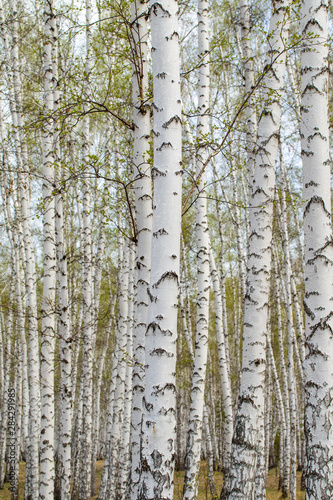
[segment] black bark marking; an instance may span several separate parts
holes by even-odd
[[[320,136],[322,140],[327,141],[327,137],[326,137],[323,135],[317,130],[314,134],[308,136],[308,139],[312,140],[314,137],[319,136]]]
[[[175,409],[172,407],[166,408],[163,406],[160,410],[159,412],[160,414],[165,416],[169,414],[173,414],[174,415],[176,414]]]
[[[309,108],[305,106],[301,105],[303,106],[300,106],[300,110],[301,114],[303,113],[307,113],[309,112]],[[301,137],[302,138],[304,138],[304,134],[302,132]]]
[[[178,32],[174,31],[171,35],[170,37],[164,37],[168,40],[171,40],[172,39],[174,35],[178,37]]]
[[[259,366],[261,364],[265,365],[266,364],[266,360],[262,358],[260,358],[262,359],[258,358],[256,359],[252,362],[249,364],[254,364],[255,366]]]
[[[305,300],[303,301],[304,309],[304,310],[307,316],[308,316],[313,320],[315,319],[315,315],[311,310],[307,304]]]
[[[165,177],[166,175],[166,173],[160,170],[156,167],[153,167],[152,170],[152,178],[154,179],[159,176]]]
[[[321,205],[323,209],[325,214],[329,217],[330,217],[330,212],[327,211],[324,203],[323,199],[317,195],[316,195],[312,197],[306,205],[305,209],[304,210],[304,216],[308,213],[312,205],[313,204],[317,204]]]
[[[153,462],[154,469],[155,468],[159,468],[162,464],[162,454],[156,450],[155,449],[151,455]]]
[[[318,89],[315,85],[311,84],[307,84],[301,95],[303,96],[305,95],[307,91],[312,92],[318,92],[319,94],[323,94],[323,92]]]
[[[159,324],[156,322],[154,321],[148,324],[146,334],[147,336],[149,329],[150,329],[154,330],[153,331],[154,334],[156,330],[160,331],[164,336],[167,336],[171,337],[173,335],[171,331],[169,329],[163,330]],[[172,354],[171,358],[173,356]]]
[[[157,151],[162,151],[163,148],[171,148],[173,147],[171,143],[169,142],[163,142],[160,147],[156,148]]]
[[[301,155],[304,156],[308,156],[306,157],[312,156],[315,154],[311,151],[305,151],[303,148],[301,151]],[[307,184],[304,186],[307,187]],[[318,185],[317,183],[316,185]]]
[[[248,449],[254,450],[256,449],[256,445],[250,443],[246,440],[247,436],[247,433],[245,423],[243,419],[242,419],[237,418],[236,421],[234,432],[232,440],[233,444],[239,445]],[[244,401],[247,402],[249,401],[246,401],[240,397],[239,404]]]
[[[166,271],[161,277],[153,286],[153,288],[157,288],[165,279],[175,279],[178,285],[178,274],[173,271]]]
[[[308,342],[316,332],[319,329],[323,331],[328,329],[332,335],[333,333],[331,326],[329,322],[333,315],[332,311],[325,317],[320,319],[316,324],[311,326],[311,334],[308,335],[307,340]]]
[[[253,192],[252,197],[253,198],[258,194],[263,194],[267,197],[267,201],[269,201],[269,197],[266,193],[264,189],[260,187],[257,187],[255,191]],[[266,165],[265,166],[266,168]]]
[[[157,111],[161,111],[164,109],[162,108],[158,108],[156,104],[154,103],[153,102],[152,107]],[[153,129],[153,132],[155,136],[159,136],[161,134],[159,133],[155,133]]]
[[[250,238],[253,238],[251,237],[255,236],[259,239],[262,239],[263,241],[264,238],[265,237],[259,234],[255,230],[251,232]]]
[[[256,406],[254,402],[253,397],[249,395],[241,395],[239,398],[239,407],[244,403],[249,404],[255,408],[256,408]]]
[[[312,187],[310,186],[317,187],[319,184],[315,182],[312,179],[309,183],[305,183],[305,188]],[[313,154],[312,152],[311,154]],[[307,156],[309,156],[308,154]]]
[[[169,17],[171,17],[171,15],[168,10],[165,9],[159,2],[155,2],[150,8],[150,13],[153,12],[157,17],[157,13],[158,7],[162,10],[161,11]]]
[[[316,261],[321,260],[327,265],[329,263],[333,264],[332,260],[327,258],[325,255],[317,254],[320,250],[319,250],[315,252],[315,256],[311,259],[309,259],[307,260],[307,264],[311,265],[315,263]]]
[[[157,300],[157,296],[153,296],[151,293],[149,288],[147,288],[147,293],[149,297],[151,302],[156,302]]]
[[[154,391],[153,394],[156,395],[162,393],[164,396],[164,392],[166,391],[170,391],[174,393],[175,395],[176,391],[176,388],[174,384],[170,383],[167,383],[162,386],[157,386]]]
[[[308,359],[312,357],[317,356],[321,357],[325,360],[329,359],[328,358],[327,354],[322,352],[317,345],[314,345],[308,342],[306,342],[306,347],[308,348],[309,352],[306,356],[305,359]]]
[[[162,127],[166,129],[174,120],[177,123],[182,123],[182,122],[181,118],[177,115],[175,115],[162,125]]]
[[[164,235],[168,235],[168,232],[163,228],[161,229],[160,229],[157,231],[153,233],[153,236],[157,238],[159,236]]]
[[[162,357],[162,355],[166,354],[168,358],[169,356],[170,358],[170,355],[165,349],[161,348],[157,348],[151,351],[151,353],[152,356],[155,355],[159,357]]]
[[[311,18],[306,24],[303,29],[303,31],[304,35],[310,26],[311,31],[313,31],[313,26],[317,26],[320,30],[321,31],[323,31],[323,29],[320,25],[318,21],[314,18]]]
[[[313,291],[311,292],[307,292],[305,293],[305,297],[308,298],[311,296],[319,296],[319,292],[317,291]]]
[[[156,78],[158,78],[165,79],[165,78],[167,74],[164,72],[160,73],[159,72],[156,76]]]

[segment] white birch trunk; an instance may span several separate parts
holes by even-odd
[[[305,475],[307,500],[333,498],[333,376],[332,295],[333,269],[331,211],[331,195],[328,109],[328,3],[317,0],[304,0],[301,11],[303,43],[301,55],[301,89],[302,143],[304,218],[305,274],[305,295],[304,304],[306,316],[306,353],[304,365],[305,381],[305,414],[306,466]]]
[[[3,211],[7,234],[11,250],[11,282],[9,291],[8,312],[5,325],[4,315],[1,313],[1,353],[2,363],[1,398],[0,445],[0,489],[4,489],[5,471],[5,461],[7,445],[8,401],[8,392],[10,381],[11,369],[11,341],[14,329],[13,318],[13,303],[14,299],[13,294],[15,275],[14,228],[11,213],[10,193],[13,189],[13,185],[9,181],[5,171],[9,168],[7,154],[7,150],[3,128],[2,110],[0,110],[0,118],[1,122],[0,127],[1,139],[3,150],[3,155],[2,160],[4,168],[0,175],[0,186],[3,205]]]
[[[225,417],[223,429],[224,444],[223,457],[223,468],[224,482],[225,484],[229,474],[231,455],[231,449],[233,430],[233,404],[230,377],[230,369],[228,366],[229,362],[226,355],[225,344],[225,339],[223,323],[223,306],[220,285],[213,255],[212,250],[210,250],[210,265],[211,277],[213,285],[215,305],[215,319],[219,367],[221,382],[222,392],[223,408]]]
[[[248,96],[253,89],[255,82],[254,64],[253,57],[251,34],[250,12],[248,2],[247,0],[240,0],[239,8],[240,10],[241,36],[241,43],[245,81],[245,90]],[[256,157],[255,148],[256,148],[257,120],[253,95],[249,100],[249,101],[245,110],[246,124],[246,138],[247,160],[249,194],[251,194]]]
[[[176,390],[175,383],[178,297],[180,244],[182,167],[181,160],[181,105],[179,73],[178,8],[176,0],[163,0],[159,3],[151,2],[152,61],[153,65],[154,107],[154,166],[153,233],[150,290],[150,299],[146,337],[146,379],[142,447],[142,471],[139,487],[139,495],[147,499],[173,499],[173,481],[176,438]]]
[[[15,153],[18,170],[18,182],[20,197],[24,238],[27,303],[27,313],[29,325],[29,385],[30,389],[29,400],[29,441],[27,453],[27,462],[25,500],[34,500],[38,498],[39,488],[39,473],[38,469],[40,430],[40,410],[39,349],[37,315],[36,280],[35,259],[31,228],[28,169],[25,164],[24,145],[21,141],[21,131],[22,121],[19,73],[19,65],[16,6],[15,2],[11,0],[10,7],[13,18],[12,26],[12,49],[10,53],[6,27],[3,17],[2,1],[0,1],[0,16],[1,34],[4,44],[8,75],[12,83],[9,87],[11,113],[14,130]]]
[[[290,478],[290,414],[289,391],[288,376],[285,362],[284,343],[285,345],[284,336],[284,332],[282,318],[281,303],[279,283],[279,276],[276,264],[276,258],[273,250],[273,271],[274,293],[274,297],[277,308],[277,326],[278,334],[279,356],[279,360],[281,372],[283,392],[283,396],[285,411],[285,423],[286,431],[283,437],[284,441],[283,445],[284,453],[282,480],[281,488],[283,497],[286,498],[289,492]]]
[[[293,320],[293,309],[292,304],[293,302],[291,286],[292,276],[292,271],[289,244],[289,237],[287,225],[287,209],[285,197],[285,187],[284,165],[282,156],[280,155],[282,178],[281,209],[281,217],[283,241],[283,245],[285,269],[286,308],[287,318],[288,344],[288,383],[289,393],[290,415],[290,491],[290,500],[296,500],[296,416],[296,412],[294,376],[294,347],[297,349]],[[301,371],[301,380],[303,375],[302,367],[300,367]]]
[[[208,411],[206,406],[204,406],[203,415],[203,426],[205,434],[206,440],[207,453],[208,473],[208,479],[210,491],[211,495],[213,499],[217,499],[218,497],[215,483],[214,478],[214,455],[212,443],[212,439],[210,430],[209,425]]]
[[[115,398],[115,393],[117,376],[117,372],[119,356],[119,351],[115,345],[115,351],[113,355],[112,375],[111,378],[110,391],[108,404],[108,408],[106,436],[106,447],[105,458],[102,475],[100,488],[98,498],[98,500],[106,500],[107,489],[108,485],[111,480],[109,473],[110,472],[111,456],[112,451],[111,447],[112,443],[113,410]]]
[[[149,300],[148,289],[150,279],[152,224],[152,191],[150,169],[150,165],[147,160],[150,149],[149,139],[150,135],[150,111],[146,103],[146,96],[148,89],[148,71],[147,58],[148,26],[145,14],[148,6],[145,2],[133,1],[132,6],[132,15],[133,23],[132,28],[134,61],[132,83],[133,115],[134,132],[133,151],[133,174],[134,182],[137,238],[136,259],[136,294],[133,357],[133,390],[131,432],[131,498],[136,498],[140,474],[141,427],[145,381],[145,338]]]
[[[228,327],[227,314],[226,299],[225,278],[226,276],[224,262],[224,242],[223,227],[220,207],[218,202],[218,198],[217,183],[218,177],[216,169],[214,162],[213,163],[214,193],[216,200],[216,209],[218,225],[218,231],[220,239],[221,248],[220,255],[218,261],[218,268],[217,268],[219,276],[217,278],[220,284],[222,307],[222,328],[224,339],[225,349],[225,353],[229,375],[230,379],[230,354],[229,356]],[[236,345],[236,358],[238,359],[239,348]],[[214,286],[214,287],[218,285],[218,281]],[[212,278],[214,285],[214,278]],[[212,267],[211,272],[212,274]]]
[[[280,420],[280,448],[284,451],[284,444],[285,438],[287,431],[284,405],[281,390],[279,379],[276,366],[275,360],[271,343],[271,333],[267,337],[267,342],[268,354],[272,368],[273,380],[275,388],[278,405]],[[284,471],[284,455],[280,453],[280,468]],[[280,472],[280,476],[283,481],[283,478]]]
[[[95,398],[93,412],[94,431],[93,440],[92,463],[92,476],[91,495],[95,497],[95,477],[96,459],[99,447],[100,431],[100,405],[101,393],[102,379],[105,362],[105,358],[114,321],[114,301],[111,306],[110,316],[103,341],[103,347],[98,363],[97,377],[95,387]]]
[[[110,446],[111,450],[109,468],[106,498],[114,498],[121,487],[120,483],[122,467],[126,465],[121,463],[120,456],[122,445],[122,434],[124,417],[126,366],[128,361],[127,352],[127,335],[128,313],[128,295],[129,273],[129,250],[126,244],[122,253],[123,244],[122,237],[119,237],[121,241],[119,251],[120,273],[120,289],[118,303],[119,313],[117,337],[117,344],[116,348],[118,352],[117,358],[118,362],[115,391],[114,396],[112,421],[111,442]],[[121,257],[123,252],[123,259]]]
[[[91,482],[92,418],[92,383],[93,361],[93,322],[92,293],[92,249],[91,212],[91,203],[89,173],[89,162],[90,146],[89,127],[90,125],[89,116],[85,116],[83,123],[83,133],[82,158],[85,169],[83,180],[82,229],[83,227],[83,283],[82,287],[83,307],[83,340],[82,379],[83,389],[82,422],[81,454],[80,473],[80,483],[79,490],[80,500],[87,500],[90,498]],[[86,55],[85,70],[86,74],[85,79],[85,97],[89,97],[89,89],[92,64],[91,41],[91,10],[92,8],[90,0],[86,0],[85,4],[86,18]]]
[[[54,42],[53,3],[46,1],[44,5],[44,59],[43,63],[44,81],[44,118],[42,147],[43,151],[43,240],[44,270],[43,293],[41,312],[42,321],[41,332],[42,341],[41,346],[41,437],[40,460],[40,500],[49,499],[54,495],[54,482],[55,476],[54,459],[54,427],[55,423],[54,408],[54,360],[55,338],[55,298],[56,276],[55,233],[54,164],[55,157],[54,152],[53,121],[51,116],[53,112],[53,76],[52,49]]]
[[[70,335],[69,316],[67,254],[64,237],[64,197],[61,185],[59,174],[56,174],[57,184],[57,192],[55,202],[56,247],[57,259],[58,287],[58,303],[57,301],[58,317],[59,352],[60,364],[59,411],[60,427],[60,441],[59,445],[60,449],[61,484],[60,489],[61,500],[69,500],[70,496],[71,476],[71,446],[72,424],[72,407],[73,403],[72,382],[72,368],[71,351],[72,339]]]
[[[187,435],[187,443],[185,459],[185,473],[183,495],[183,500],[189,500],[197,497],[201,449],[204,401],[208,343],[209,301],[209,237],[207,213],[206,175],[204,171],[201,177],[199,195],[196,200],[196,222],[197,258],[197,297],[196,334],[194,358],[191,380],[191,399]],[[210,82],[209,73],[209,49],[208,26],[208,0],[198,0],[198,39],[199,57],[201,62],[199,70],[199,84],[197,138],[199,146],[196,158],[196,176],[199,176],[207,155],[207,150],[205,144],[208,131],[209,89]]]
[[[280,123],[280,102],[285,66],[285,54],[284,50],[288,37],[289,0],[280,3],[272,14],[269,33],[269,43],[265,69],[267,73],[264,77],[264,105],[258,125],[258,146],[250,204],[250,223],[251,231],[249,241],[248,272],[247,277],[248,287],[244,315],[243,346],[242,375],[238,410],[235,422],[232,451],[232,460],[226,498],[230,500],[242,499],[249,500],[253,498],[260,429],[263,425],[266,360],[267,315],[268,311],[271,262],[272,231],[275,178],[275,169]]]
[[[128,290],[128,301],[126,343],[126,368],[124,402],[124,413],[122,429],[122,437],[120,453],[121,472],[120,475],[120,487],[118,493],[120,498],[125,499],[126,490],[129,493],[129,484],[128,486],[130,469],[130,443],[131,421],[132,395],[133,349],[133,323],[134,301],[134,282],[135,278],[134,273],[134,252],[133,243],[130,243],[128,249],[129,268],[128,271],[129,275]]]

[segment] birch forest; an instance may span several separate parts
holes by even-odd
[[[0,0],[0,499],[15,500],[262,500],[280,499],[333,500],[333,254],[331,217],[330,128],[332,121],[332,7],[327,0],[136,0]],[[275,480],[275,497],[269,488]]]

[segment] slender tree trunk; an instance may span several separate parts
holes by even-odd
[[[224,417],[223,435],[224,439],[223,462],[223,466],[224,484],[226,484],[229,473],[231,456],[231,449],[233,430],[233,406],[230,377],[230,369],[228,369],[229,360],[226,355],[224,330],[223,325],[223,307],[221,290],[212,250],[210,250],[210,263],[211,277],[213,285],[215,305],[215,318],[217,342],[219,360],[219,366],[222,390],[222,394]]]
[[[82,363],[82,386],[83,390],[82,419],[82,428],[80,470],[80,479],[79,496],[80,500],[87,500],[90,498],[91,484],[91,470],[92,428],[92,383],[93,361],[93,319],[92,296],[92,242],[91,219],[91,204],[89,170],[90,141],[89,128],[90,123],[89,116],[85,116],[83,124],[83,133],[82,156],[83,162],[85,169],[83,177],[82,227],[83,231],[83,283],[82,287],[83,307],[83,340]],[[92,64],[91,41],[91,4],[90,0],[86,0],[85,4],[86,16],[86,60],[85,69],[86,73],[85,86],[85,93],[87,99],[89,96],[90,89],[89,89]]]
[[[208,411],[206,406],[204,406],[203,415],[203,426],[206,438],[207,448],[207,452],[208,474],[208,479],[210,491],[211,495],[213,499],[217,499],[218,496],[214,479],[214,453],[212,443],[212,438],[210,430],[209,425]]]
[[[143,467],[139,487],[139,498],[172,500],[173,496],[173,483],[176,437],[175,429],[176,421],[176,352],[180,246],[182,170],[181,163],[181,106],[179,72],[178,12],[177,2],[173,0],[163,0],[159,3],[151,2],[152,61],[153,66],[154,106],[154,169],[153,232],[151,274],[149,293],[150,299],[146,337],[146,379],[142,445],[142,459]]]
[[[119,491],[119,498],[122,499],[124,485],[121,484],[121,470],[127,465],[122,463],[120,459],[123,442],[123,429],[125,398],[126,366],[128,361],[127,352],[128,299],[129,271],[129,249],[127,244],[124,245],[122,236],[120,239],[119,259],[120,265],[120,289],[118,302],[119,314],[117,338],[118,362],[115,391],[114,396],[112,421],[111,442],[110,448],[111,448],[106,498],[115,498]]]
[[[128,248],[128,299],[127,319],[126,324],[127,328],[126,335],[126,349],[125,353],[126,359],[126,368],[124,392],[124,407],[123,422],[121,432],[120,462],[121,466],[120,477],[120,484],[118,494],[120,498],[125,499],[126,492],[129,492],[130,489],[128,484],[130,471],[130,443],[131,421],[132,395],[132,383],[133,349],[133,323],[134,301],[134,282],[135,278],[134,273],[134,252],[133,243],[129,243]]]
[[[284,332],[282,318],[281,303],[279,281],[280,283],[275,254],[273,251],[273,271],[274,293],[274,297],[277,308],[277,325],[278,335],[279,355],[279,359],[281,372],[283,392],[283,396],[285,411],[285,419],[286,431],[283,437],[284,441],[283,445],[284,451],[281,491],[282,489],[282,498],[287,498],[289,492],[290,478],[290,412],[289,393],[288,376],[285,362],[284,343]]]
[[[183,496],[183,500],[189,500],[197,497],[201,450],[201,440],[203,420],[204,399],[208,344],[209,300],[209,236],[207,214],[206,176],[204,171],[201,177],[200,191],[196,201],[196,226],[197,252],[197,294],[196,339],[195,343],[194,362],[191,379],[191,402],[187,434],[187,443],[185,459],[185,472]],[[198,143],[205,143],[208,131],[209,89],[209,49],[208,26],[208,0],[199,0],[198,7],[198,33],[200,65],[199,72],[199,85],[197,139]],[[202,145],[197,151],[196,162],[196,175],[199,176],[207,155],[206,146]]]
[[[29,336],[29,385],[30,389],[29,398],[29,439],[27,453],[27,462],[25,496],[25,500],[37,500],[39,493],[39,473],[38,469],[40,430],[40,409],[39,348],[37,316],[36,280],[35,259],[31,228],[28,168],[26,162],[25,146],[22,140],[22,112],[20,91],[21,87],[19,79],[19,62],[17,28],[17,12],[14,0],[10,0],[10,7],[12,18],[11,28],[13,40],[10,55],[6,25],[1,17],[1,35],[3,39],[8,73],[10,81],[9,89],[10,97],[10,107],[14,131],[15,152],[18,174],[18,185],[20,196],[24,241],[27,301],[27,309]],[[0,12],[3,16],[2,2],[0,2]]]
[[[250,204],[250,224],[251,230],[249,243],[248,271],[247,276],[248,288],[244,316],[242,375],[238,411],[235,423],[232,450],[232,460],[226,498],[230,500],[242,499],[249,500],[253,498],[255,474],[256,471],[260,429],[263,425],[264,409],[264,397],[266,362],[267,316],[269,297],[274,190],[275,186],[275,166],[277,153],[280,122],[280,102],[285,66],[285,54],[284,50],[288,37],[289,1],[281,2],[272,14],[269,35],[269,47],[265,68],[267,72],[264,78],[264,105],[258,125],[258,146]]]
[[[54,427],[55,423],[54,408],[54,360],[55,338],[55,298],[56,276],[55,233],[54,164],[55,157],[54,148],[53,120],[51,116],[53,112],[53,77],[52,50],[55,35],[53,19],[54,15],[52,2],[46,1],[44,5],[45,38],[44,47],[44,60],[43,64],[44,78],[44,103],[43,148],[43,243],[44,267],[43,296],[41,310],[42,323],[41,332],[42,341],[41,348],[41,438],[40,461],[40,500],[51,498],[54,494],[54,483],[55,473],[54,462],[55,458],[54,451]]]
[[[141,447],[141,429],[145,380],[145,338],[149,300],[148,291],[150,276],[151,256],[152,220],[152,191],[150,169],[150,165],[147,160],[150,149],[149,139],[150,135],[150,116],[149,107],[146,103],[146,95],[148,91],[148,71],[147,56],[148,28],[146,16],[148,5],[144,2],[135,1],[132,4],[132,12],[133,26],[132,30],[134,62],[133,66],[132,87],[134,135],[133,148],[133,171],[135,199],[137,242],[136,253],[136,294],[133,357],[133,388],[131,434],[131,498],[137,498],[137,490],[140,477],[141,461],[140,453]]]
[[[107,492],[108,485],[111,480],[109,472],[110,472],[111,457],[112,449],[111,450],[112,442],[113,410],[114,406],[118,363],[119,355],[119,351],[116,344],[115,351],[113,355],[112,376],[111,377],[110,392],[108,404],[107,427],[106,430],[106,447],[105,458],[102,475],[100,489],[99,491],[98,500],[105,500]]]
[[[305,383],[306,491],[306,500],[325,499],[333,498],[333,377],[332,296],[333,268],[331,210],[331,194],[329,146],[328,97],[328,3],[317,0],[304,0],[301,6],[302,32],[304,39],[301,55],[302,78],[301,85],[302,144],[304,217],[305,275],[305,294],[304,305],[306,316],[306,352],[304,365]]]
[[[103,340],[103,347],[98,363],[97,378],[95,386],[95,399],[93,411],[95,416],[93,417],[94,423],[93,450],[92,457],[92,482],[91,495],[95,497],[95,479],[96,459],[99,447],[100,431],[100,405],[101,393],[102,379],[105,362],[106,353],[109,343],[109,339],[113,328],[114,318],[114,302],[112,302],[110,314],[108,324],[106,328],[105,336]]]
[[[57,192],[55,200],[56,251],[57,257],[58,292],[57,297],[59,347],[60,369],[59,406],[60,441],[59,445],[60,469],[60,496],[61,500],[70,500],[70,495],[72,472],[71,468],[72,424],[72,409],[73,403],[72,380],[72,339],[70,333],[70,325],[68,289],[67,252],[64,234],[65,230],[64,209],[64,195],[61,182],[60,164],[56,164],[56,182]],[[60,162],[59,145],[56,149],[57,155],[56,161]],[[55,95],[55,103],[59,99]],[[58,143],[58,137],[54,138]]]
[[[247,0],[240,0],[240,5],[241,43],[245,81],[245,88],[247,95],[251,92],[255,84],[254,63],[253,56],[251,35],[250,12]],[[251,195],[256,157],[255,150],[256,145],[257,123],[256,113],[253,96],[249,101],[245,111],[246,121],[246,138],[247,160],[248,181],[249,193]]]

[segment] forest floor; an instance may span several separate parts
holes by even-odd
[[[199,491],[198,500],[212,500],[212,496],[209,487],[207,466],[205,462],[202,462],[199,480]],[[267,495],[266,500],[278,500],[282,498],[281,493],[278,489],[278,472],[276,468],[269,471],[267,483]],[[183,484],[184,473],[177,471],[175,475],[175,483],[174,500],[181,500]],[[25,463],[20,463],[19,484],[19,500],[23,500],[24,496]],[[103,461],[97,461],[96,480],[96,492],[97,492],[100,484],[103,466]],[[0,491],[0,500],[10,500],[9,483],[6,483],[4,489]],[[300,491],[300,484],[301,474],[297,472],[297,500],[305,500],[305,493]],[[215,482],[218,493],[220,492],[222,484],[222,474],[218,472],[214,472]],[[97,495],[93,499],[97,499]]]

